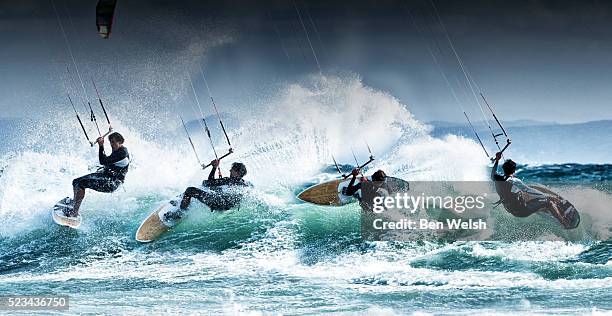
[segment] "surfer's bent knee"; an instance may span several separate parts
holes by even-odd
[[[76,178],[72,181],[72,185],[75,190],[80,190],[84,189],[81,184],[81,181],[82,177],[80,178]]]
[[[193,187],[188,187],[185,191],[184,195],[186,196],[193,197],[197,196],[197,195],[202,191],[197,188]]]

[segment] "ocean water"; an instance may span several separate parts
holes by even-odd
[[[363,142],[369,142],[377,159],[372,167],[409,181],[438,180],[486,180],[489,170],[480,146],[472,140],[452,134],[432,136],[429,127],[413,117],[407,107],[388,94],[371,89],[355,77],[319,77],[286,86],[250,112],[248,108],[224,109],[233,118],[230,135],[237,152],[221,165],[228,170],[230,161],[243,161],[250,170],[246,178],[256,187],[239,208],[217,215],[195,201],[186,220],[155,243],[141,244],[133,239],[138,226],[156,206],[179,193],[187,186],[199,183],[206,173],[198,170],[192,150],[177,124],[162,125],[163,137],[142,132],[148,128],[111,116],[116,129],[124,134],[134,161],[124,186],[113,194],[88,193],[82,207],[83,225],[77,231],[54,225],[48,212],[54,203],[71,192],[70,181],[95,167],[96,152],[81,141],[78,126],[67,113],[49,122],[32,122],[17,147],[0,146],[0,171],[0,295],[70,295],[70,310],[53,313],[161,314],[166,313],[285,314],[328,313],[388,315],[420,313],[479,313],[598,314],[612,311],[612,244],[611,239],[612,165],[576,163],[521,164],[518,175],[526,181],[546,184],[572,201],[590,223],[583,231],[592,238],[578,241],[464,242],[413,241],[409,242],[366,242],[361,239],[359,205],[353,204],[337,208],[315,206],[297,201],[294,195],[310,184],[335,176],[329,165],[332,153],[341,164],[352,163],[351,146],[363,161],[369,156]],[[531,219],[513,219],[501,209],[490,209],[492,218],[503,218],[506,230],[522,230]],[[202,157],[213,156],[202,137],[194,139]],[[508,157],[528,155],[509,148]],[[166,113],[165,121],[176,121],[174,113]],[[217,132],[217,147],[224,150],[222,139]]]

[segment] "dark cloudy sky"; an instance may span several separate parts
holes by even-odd
[[[347,73],[360,75],[368,86],[385,91],[401,100],[418,119],[461,121],[462,117],[452,93],[456,94],[469,113],[477,113],[475,103],[447,39],[447,34],[477,85],[497,107],[500,116],[507,120],[524,119],[566,122],[612,119],[612,1],[502,1],[496,0],[432,1],[203,1],[119,0],[113,32],[109,40],[99,39],[95,29],[95,0],[55,0],[79,67],[86,76],[95,76],[116,103],[138,100],[144,104],[159,102],[182,102],[172,95],[174,87],[164,87],[173,69],[194,62],[203,66],[218,98],[232,100],[255,98],[275,84],[297,81],[319,71],[315,55],[324,74],[342,75]],[[22,117],[50,111],[61,104],[69,83],[64,70],[70,62],[51,0],[1,1],[0,5],[0,117]],[[443,79],[442,74],[448,77],[452,90]],[[435,15],[439,14],[447,32]],[[296,11],[296,6],[301,16],[303,27]],[[312,44],[308,43],[304,27]]]

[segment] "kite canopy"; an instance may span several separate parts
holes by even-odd
[[[96,9],[96,23],[98,32],[102,38],[106,39],[110,36],[113,19],[117,0],[99,0]]]

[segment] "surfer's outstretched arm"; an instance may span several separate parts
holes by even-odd
[[[357,168],[352,171],[352,178],[348,186],[347,185],[346,193],[344,193],[348,196],[353,196],[360,188],[361,190],[361,183],[359,183],[355,185],[356,178],[360,171],[358,168]]]
[[[219,164],[219,160],[215,159],[216,160],[211,161],[211,172],[209,173],[208,180],[214,180],[215,178],[215,173],[217,170]]]
[[[494,160],[494,164],[491,171],[491,180],[496,181],[497,171],[498,165],[501,158],[501,152],[497,152],[499,153],[496,153],[496,156]]]

